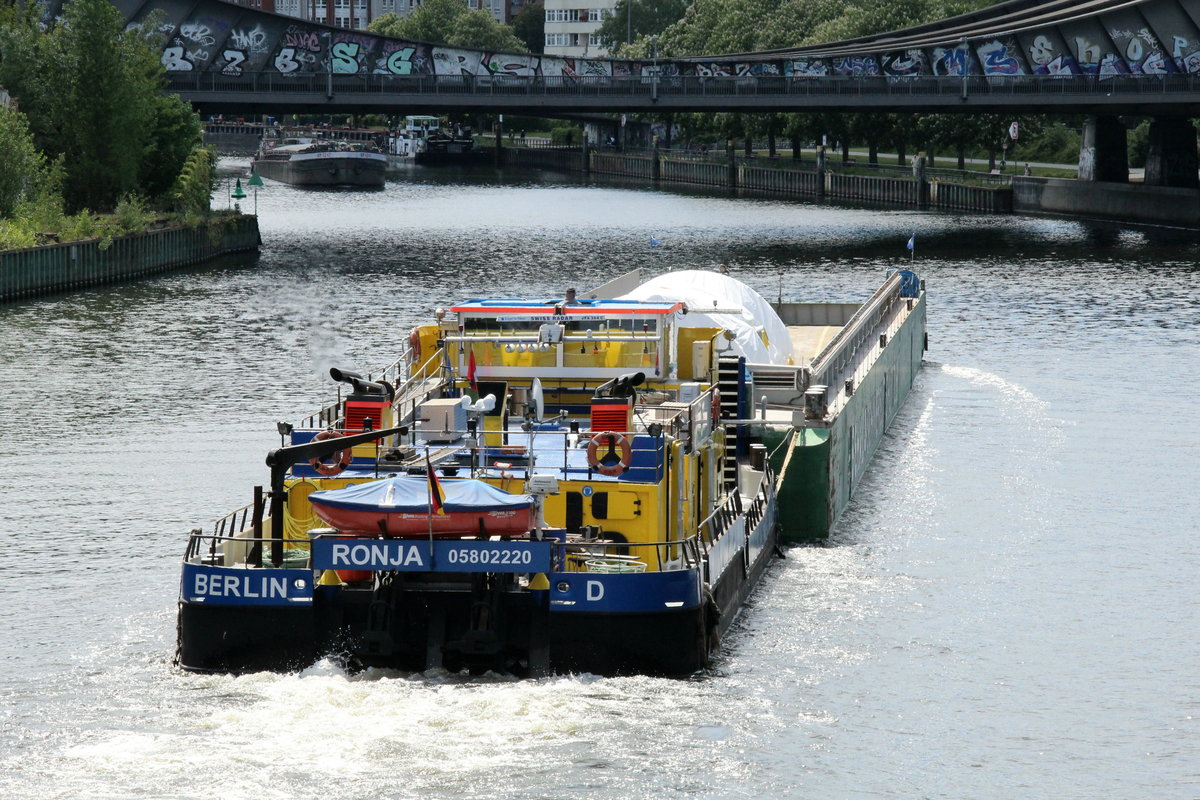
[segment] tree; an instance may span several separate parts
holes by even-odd
[[[3,155],[3,166],[0,170],[0,218],[12,217],[20,203],[27,199],[36,191],[45,159],[36,148],[25,115],[12,108],[0,106],[0,151]]]
[[[542,2],[533,2],[525,5],[512,20],[511,26],[516,37],[523,42],[530,52],[537,53],[542,53],[544,49],[545,37],[545,10]]]
[[[217,180],[215,155],[209,147],[197,146],[192,150],[178,176],[173,188],[172,195],[177,210],[186,214],[203,215],[209,210],[211,199]]]
[[[779,10],[779,0],[694,0],[682,18],[665,30],[660,37],[660,46],[675,55],[697,55],[745,52],[756,49],[758,34],[766,20],[770,20]]]
[[[107,0],[75,0],[66,6],[64,22],[51,33],[57,58],[52,66],[56,100],[53,120],[62,133],[61,148],[66,157],[65,199],[69,209],[110,210],[119,198],[138,188],[139,169],[159,84],[155,76],[145,74],[146,55],[137,49],[146,45],[134,32],[125,32],[121,13]]]
[[[520,52],[526,51],[525,43],[518,39],[510,27],[497,23],[489,13],[483,10],[473,10],[458,18],[455,22],[447,43],[458,46],[493,51]]]
[[[146,148],[139,171],[140,187],[148,197],[164,196],[170,191],[185,163],[195,147],[202,139],[202,129],[199,117],[193,109],[176,95],[161,94],[155,98],[153,115]]]
[[[481,9],[469,10],[461,0],[426,0],[405,19],[389,13],[379,17],[368,27],[369,31],[383,35],[423,42],[444,44],[467,48],[516,52],[526,52],[527,48],[509,27],[496,22],[489,13]]]
[[[28,118],[35,146],[61,171],[62,198],[69,210],[110,211],[126,195],[139,193],[158,198],[168,193],[188,153],[201,139],[198,117],[176,97],[164,96],[160,37],[154,31],[160,27],[151,16],[143,27],[126,27],[120,13],[107,0],[74,0],[65,6],[64,17],[45,26],[33,10],[34,4],[0,6],[0,82],[9,89]]]
[[[669,27],[682,19],[687,12],[692,0],[618,0],[614,9],[604,20],[597,33],[602,45],[611,54],[621,47],[631,44],[641,38],[660,35]]]
[[[852,37],[889,31],[987,6],[992,0],[694,0],[683,17],[662,32],[661,41],[676,55],[713,55],[766,50],[829,42]],[[635,16],[640,0],[634,0]],[[622,7],[617,5],[618,18]]]
[[[50,117],[54,105],[48,73],[44,66],[54,63],[55,55],[50,51],[48,37],[44,35],[37,14],[38,5],[32,3],[0,4],[0,86],[4,86],[19,102],[38,149],[48,152],[59,152],[52,146],[57,132]]]

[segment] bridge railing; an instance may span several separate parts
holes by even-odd
[[[1052,96],[1108,94],[1145,95],[1200,91],[1200,74],[1093,76],[972,76],[967,78],[948,76],[893,77],[887,76],[667,76],[652,78],[641,76],[588,76],[582,77],[486,75],[392,75],[378,74],[332,75],[317,73],[248,72],[236,75],[210,71],[168,72],[169,89],[177,92],[382,94],[637,96],[843,95],[872,96],[954,96],[987,94],[1005,96]]]

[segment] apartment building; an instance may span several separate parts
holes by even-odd
[[[545,0],[545,54],[572,57],[602,57],[608,54],[606,49],[601,46],[597,33],[604,19],[612,15],[617,0]]]

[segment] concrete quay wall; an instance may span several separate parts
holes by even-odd
[[[1013,181],[1013,209],[1016,213],[1076,216],[1132,223],[1200,228],[1200,189],[1166,187],[1114,182],[1024,177],[1015,177]]]
[[[937,208],[992,213],[1011,213],[1012,193],[1008,186],[993,187],[961,185],[939,181],[925,181],[919,186],[915,178],[849,174],[830,169],[821,171],[791,163],[788,159],[736,162],[732,163],[645,153],[632,154],[592,151],[585,154],[577,148],[506,148],[502,154],[507,165],[583,171],[590,174],[622,177],[660,182],[718,187],[732,191],[773,194],[811,200],[840,200],[906,208]]]
[[[120,282],[199,263],[213,257],[230,253],[256,251],[261,243],[256,216],[245,215],[215,220],[211,224],[193,228],[180,226],[116,237],[108,243],[97,239],[0,252],[0,303],[92,286]]]

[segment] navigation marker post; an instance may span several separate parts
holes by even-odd
[[[247,196],[242,187],[240,178],[237,178],[235,186],[230,197],[235,201],[239,201]],[[234,210],[240,212],[240,206],[238,202],[234,202]]]
[[[265,187],[263,182],[256,172],[252,172],[246,186],[253,187],[254,191],[254,215],[257,216],[257,192],[259,187]]]

